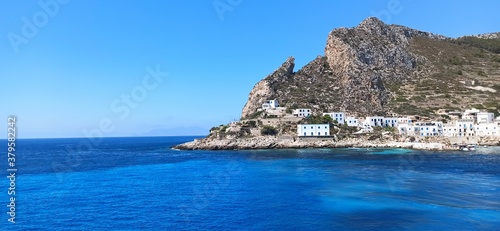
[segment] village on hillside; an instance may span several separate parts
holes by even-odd
[[[261,108],[258,109],[257,114],[262,115],[256,120],[255,118],[243,120],[240,122],[249,123],[258,123],[264,127],[271,128],[286,124],[291,125],[296,123],[296,130],[283,132],[301,138],[323,138],[333,136],[331,125],[343,125],[352,128],[353,133],[357,134],[370,133],[375,129],[380,128],[387,128],[395,133],[406,136],[425,137],[447,137],[453,140],[457,143],[461,143],[465,140],[473,140],[477,137],[500,137],[500,117],[495,117],[494,113],[482,111],[474,108],[460,112],[461,111],[447,111],[443,110],[436,113],[443,117],[447,118],[447,120],[436,121],[429,118],[416,115],[407,116],[395,115],[388,117],[373,115],[362,118],[349,115],[344,112],[317,112],[310,108],[301,108],[289,109],[285,107],[281,107],[277,99],[265,101]],[[307,119],[315,115],[325,118],[331,118],[332,123],[309,123]]]

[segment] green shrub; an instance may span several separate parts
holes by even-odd
[[[278,134],[278,130],[275,128],[271,126],[265,125],[267,126],[264,126],[261,130],[261,135],[273,135],[273,136]]]
[[[220,128],[220,132],[224,132],[222,133],[226,132],[226,131],[228,127],[229,126],[223,126]]]
[[[248,121],[248,125],[253,128],[255,128],[257,124],[257,122],[252,120],[250,121]]]
[[[477,47],[482,48],[495,53],[500,53],[500,39],[484,39],[476,37],[470,36],[467,36],[456,39],[454,42],[460,44],[466,44]]]
[[[394,127],[384,127],[384,129],[383,130],[388,132],[392,132],[393,133],[397,131],[398,130]]]
[[[256,112],[255,112],[247,117],[249,119],[254,119],[259,117],[264,111],[258,111]]]
[[[335,124],[335,122],[329,115],[321,116],[312,115],[306,118],[305,119],[306,123],[311,124]]]
[[[453,57],[449,59],[449,62],[454,65],[463,65],[465,63],[463,59],[456,56],[453,56]]]
[[[407,102],[408,100],[403,96],[398,96],[397,98],[396,96],[395,102]]]

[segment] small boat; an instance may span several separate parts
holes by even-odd
[[[464,151],[470,151],[470,150],[467,145],[460,145],[459,148],[459,150]]]
[[[473,151],[477,150],[476,149],[475,145],[469,145],[465,148],[468,148],[468,150]]]

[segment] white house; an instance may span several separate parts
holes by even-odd
[[[465,110],[463,114],[464,115],[474,115],[481,112],[479,111],[481,110],[475,109],[477,108],[473,108],[469,110]]]
[[[372,127],[377,126],[381,126],[379,127],[383,126],[384,118],[385,117],[377,116],[372,116],[370,117],[366,117],[365,122],[367,124],[371,125]]]
[[[474,126],[475,130],[476,136],[500,136],[499,129],[500,131],[499,124],[497,123],[481,123]]]
[[[346,121],[347,126],[356,127],[360,126],[359,125],[359,120],[357,118],[353,117],[346,117],[345,123]]]
[[[298,125],[297,126],[297,132],[299,137],[313,137],[326,136],[330,136],[330,125],[328,124],[300,124]]]
[[[419,130],[420,136],[442,136],[443,134],[443,122],[433,121],[431,122],[426,122],[416,123],[415,126]]]
[[[493,122],[495,117],[494,118],[494,113],[484,112],[479,112],[481,113],[477,113],[477,122],[478,124],[487,123],[491,123]]]
[[[323,113],[323,116],[328,115],[334,120],[335,120],[340,124],[344,124],[345,120],[345,113],[343,112],[333,112],[331,113]]]
[[[311,115],[312,113],[311,109],[307,109],[301,108],[302,109],[297,109],[293,110],[293,113],[292,114],[297,117],[307,117]]]
[[[453,137],[458,136],[458,125],[454,123],[448,124],[448,123],[443,125],[443,136],[448,137]]]
[[[268,100],[264,102],[266,103],[262,104],[262,109],[266,110],[269,109],[275,109],[279,107],[279,103],[278,100],[274,99],[275,100]]]
[[[459,119],[457,122],[457,126],[458,131],[457,135],[460,136],[474,136],[474,120],[472,119]]]
[[[420,131],[418,127],[416,127],[411,123],[399,123],[397,126],[397,128],[400,134],[404,135],[408,135],[412,136],[416,135],[420,135]]]
[[[398,118],[384,118],[383,120],[383,124],[381,124],[385,127],[397,127],[398,123]]]
[[[413,122],[411,118],[405,117],[401,117],[396,120],[398,120],[398,124],[412,124],[412,122]]]

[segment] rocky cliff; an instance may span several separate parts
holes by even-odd
[[[433,109],[447,108],[451,109],[479,105],[492,110],[500,110],[498,102],[500,96],[495,89],[500,86],[496,84],[500,75],[500,69],[496,60],[499,56],[494,52],[469,44],[461,44],[450,38],[397,25],[388,25],[376,18],[368,18],[353,28],[341,28],[331,31],[328,35],[323,56],[319,56],[298,71],[293,73],[294,58],[290,57],[274,72],[255,85],[242,112],[242,118],[250,118],[256,115],[257,110],[265,100],[278,98],[282,106],[293,108],[303,107],[312,108],[318,112],[338,110],[361,116],[371,114],[385,115],[390,113],[411,114],[423,113],[429,115],[434,113]],[[494,91],[481,91],[469,88],[462,83],[467,80],[473,80]],[[484,96],[473,100],[467,100],[475,92]]]

